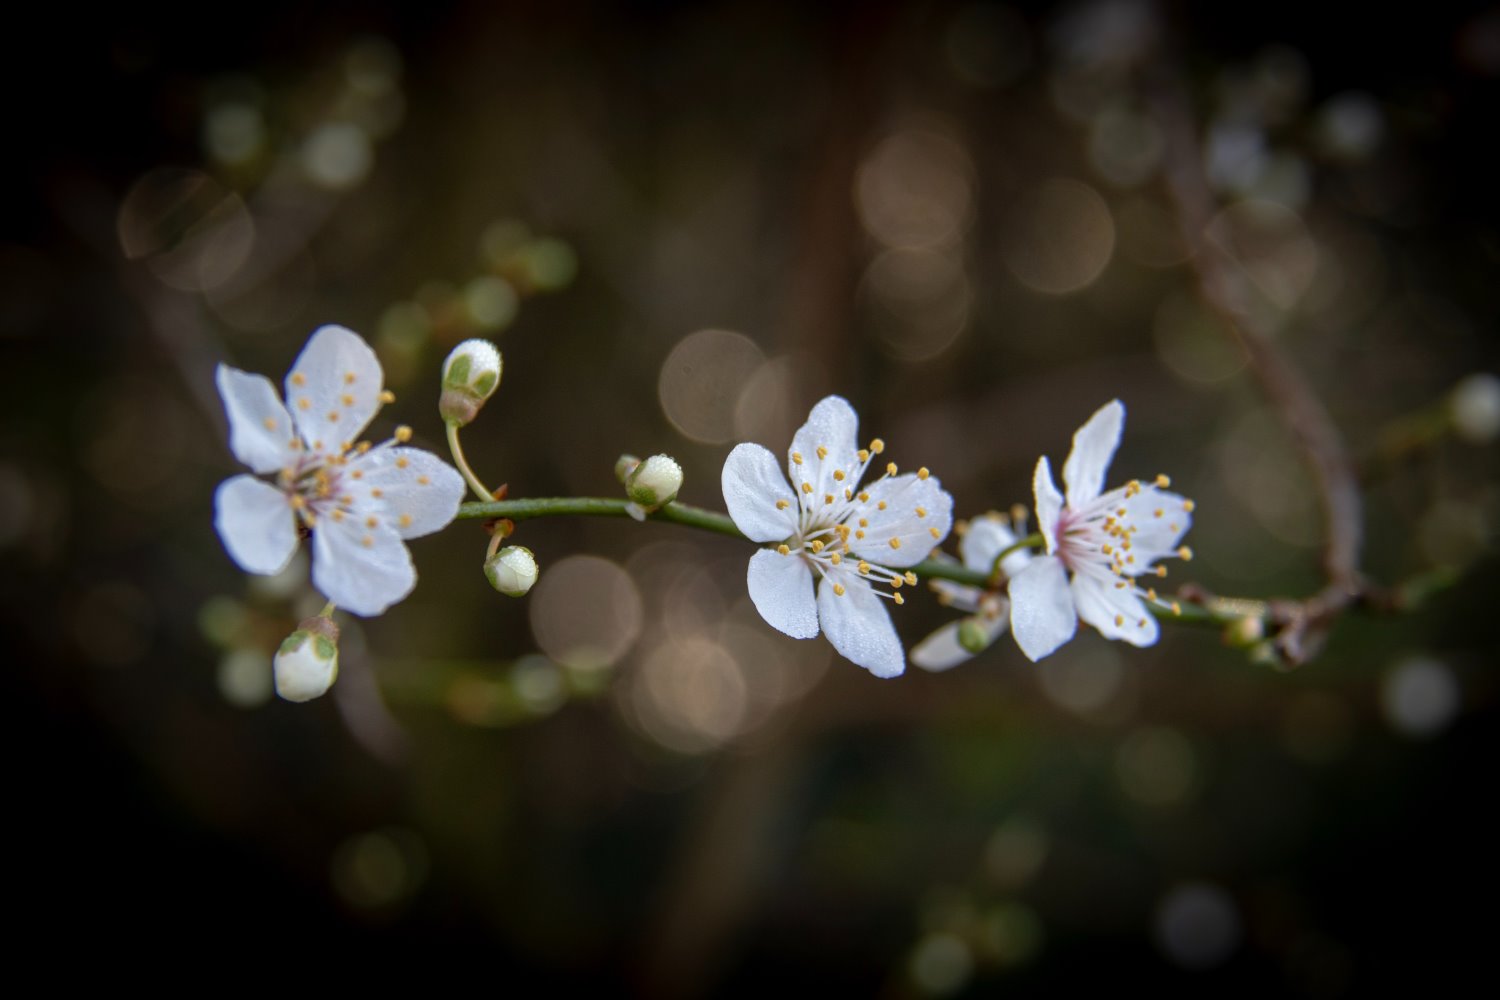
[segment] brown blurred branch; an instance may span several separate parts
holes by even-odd
[[[1283,355],[1261,316],[1252,307],[1252,292],[1242,271],[1226,251],[1204,236],[1218,208],[1204,175],[1197,130],[1182,82],[1163,74],[1150,89],[1149,99],[1166,138],[1165,166],[1167,189],[1204,298],[1230,323],[1248,353],[1249,365],[1266,397],[1299,446],[1311,475],[1323,510],[1327,536],[1322,561],[1326,584],[1319,592],[1305,599],[1272,601],[1270,621],[1279,627],[1275,642],[1280,655],[1290,663],[1302,663],[1316,653],[1334,619],[1368,592],[1358,567],[1363,535],[1363,504],[1355,468],[1340,433],[1315,391],[1302,375]]]

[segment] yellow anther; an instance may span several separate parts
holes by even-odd
[[[346,372],[344,376],[344,383],[351,385],[358,379],[354,372]]]
[[[794,464],[798,465],[802,465],[804,460],[800,452],[793,452],[791,457]]]
[[[305,411],[311,408],[311,401],[306,397],[300,397],[297,401],[298,408]]]
[[[809,495],[813,492],[813,488],[810,482],[804,482],[801,487],[804,494],[809,494]]]
[[[861,448],[857,453],[857,458],[860,463],[867,463],[870,458],[870,451]]]
[[[816,452],[820,460],[826,459],[828,452],[825,446],[820,445],[816,447]]]
[[[327,419],[331,422],[338,422],[340,414],[336,411],[330,411],[327,415]]]
[[[411,440],[413,432],[409,426],[401,425],[395,429],[394,436],[397,441],[401,443],[405,443]]]
[[[1112,546],[1107,543],[1101,546],[1101,553],[1108,555],[1112,554],[1113,550]]]
[[[889,583],[893,589],[899,589],[903,584],[903,578],[898,575],[890,578]]]
[[[399,456],[396,461],[395,464],[398,469],[404,469],[408,467],[409,463],[409,459],[405,456]]]
[[[845,593],[845,587],[841,584],[836,583],[833,588],[835,596],[843,596]]]
[[[276,421],[272,418],[264,418],[263,425],[267,431],[274,431],[276,428]]]
[[[302,510],[305,506],[305,498],[299,494],[293,494],[290,499],[290,504],[294,510]]]
[[[304,512],[303,516],[304,520],[309,527],[315,526],[317,522],[317,517],[310,511],[308,512]]]
[[[778,510],[786,510],[789,506],[789,502],[784,499],[778,499],[775,505]]]
[[[1158,599],[1157,593],[1154,588],[1148,588],[1147,593],[1148,599],[1154,602]]]
[[[914,586],[918,583],[918,579],[915,573],[911,571],[907,571],[904,576],[905,579],[908,585]]]
[[[1193,551],[1187,546],[1182,546],[1177,550],[1178,557],[1185,561],[1191,561],[1193,557]]]
[[[830,560],[831,564],[838,565],[842,562],[842,556],[837,552],[831,553]]]
[[[294,386],[301,387],[306,384],[306,378],[302,373],[298,372],[291,375],[290,380]]]
[[[841,524],[835,527],[835,529],[842,539],[847,540],[850,534],[850,529],[847,525]]]
[[[295,438],[289,442],[288,447],[294,451],[298,451],[302,449],[303,445],[302,440]]]
[[[899,606],[905,604],[904,596],[898,593],[893,594],[893,599],[895,603]]]
[[[877,510],[882,511],[886,510],[887,506],[886,501],[882,500],[877,503]]]
[[[789,546],[784,543],[777,546],[777,552],[783,556],[791,554]]]
[[[889,540],[889,544],[892,549],[898,549],[902,546],[899,537],[893,537]]]
[[[361,455],[365,454],[371,449],[372,445],[369,441],[364,441],[359,444],[356,449],[357,453]]]
[[[833,473],[833,478],[837,481],[842,481],[846,478],[845,473],[841,470],[835,470]]]
[[[374,544],[374,540],[372,536],[366,534],[361,540],[362,547],[372,548]]]
[[[864,518],[860,518],[858,521],[858,526],[863,528],[869,526],[868,519]]]
[[[883,452],[885,448],[885,442],[881,439],[877,438],[872,440],[869,447],[870,452],[877,455]]]
[[[1171,608],[1174,614],[1180,616],[1182,612],[1180,604],[1176,601],[1171,602]]]
[[[1182,505],[1182,509],[1186,512],[1190,513],[1194,511],[1196,506],[1194,501],[1190,499],[1185,499]]]
[[[410,527],[413,522],[413,518],[411,514],[407,513],[401,513],[398,520],[401,527],[405,528]]]
[[[422,475],[418,477],[417,481],[419,485],[430,485],[431,480],[427,475]]]
[[[1127,508],[1122,507],[1118,509],[1117,513],[1119,517],[1125,517],[1127,514]]]
[[[1116,627],[1119,627],[1123,625],[1124,619],[1122,615],[1117,614],[1114,619]]]
[[[379,525],[378,518],[372,515],[367,517],[365,523],[368,528],[374,528]]]
[[[923,507],[919,506],[915,508],[916,515],[920,518],[925,518],[927,515],[927,510]]]
[[[389,404],[394,402],[396,398],[394,392],[387,390],[383,390],[378,396],[379,401],[384,404]]]
[[[893,476],[897,475],[898,467],[894,462],[889,462],[886,467],[887,474]]]
[[[351,479],[358,480],[362,479],[364,474],[362,470],[357,469],[350,472]]]
[[[826,545],[820,540],[814,540],[809,546],[815,554],[822,552]]]
[[[370,492],[372,497],[378,499],[383,496],[383,491],[379,488],[372,488]]]
[[[1162,518],[1164,515],[1164,510],[1160,508],[1156,508],[1153,513],[1155,518]]]
[[[1143,628],[1144,628],[1146,624],[1146,620],[1143,616],[1142,618],[1138,619],[1137,626]]]
[[[341,401],[342,405],[349,407],[354,405],[355,401],[354,396],[347,394],[343,394],[341,397]]]
[[[1117,590],[1121,589],[1125,589],[1128,585],[1127,581],[1122,580],[1116,582],[1114,586]]]
[[[851,488],[846,487],[843,492],[844,494],[844,499],[848,501],[852,500],[853,494]]]
[[[863,560],[861,560],[858,564],[857,568],[859,573],[863,575],[869,574],[871,567],[869,563]]]
[[[825,494],[824,499],[825,505],[830,505],[835,502],[835,498],[833,494]]]
[[[856,539],[865,539],[865,532],[862,530],[856,530],[854,534],[855,534]]]
[[[931,537],[936,540],[941,538],[941,533],[937,527],[933,526],[928,529]]]
[[[345,513],[343,510],[335,508],[331,515],[333,521],[337,522],[342,522],[345,518]]]
[[[1179,524],[1176,522],[1169,522],[1169,530],[1176,532],[1179,528]]]
[[[1154,483],[1157,487],[1162,488],[1170,487],[1171,481],[1169,477],[1164,474],[1158,474],[1155,478]]]
[[[1168,574],[1167,568],[1163,565],[1159,565],[1155,567],[1155,575],[1159,578],[1165,578]]]
[[[859,500],[863,503],[868,503],[870,496],[867,491],[863,491],[858,494]]]
[[[918,469],[917,475],[920,480],[927,480],[930,476],[930,472],[925,466]]]

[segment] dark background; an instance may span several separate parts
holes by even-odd
[[[1393,984],[1432,991],[1487,970],[1492,939],[1496,465],[1493,444],[1448,433],[1447,393],[1464,376],[1496,369],[1495,119],[1500,9],[1426,4],[1393,14],[1309,4],[1003,6],[939,4],[260,5],[204,11],[31,11],[3,41],[7,195],[0,240],[0,494],[11,917],[17,958],[89,978],[126,969],[281,976],[305,963],[355,981],[393,974],[661,994],[748,993],[800,983],[901,996],[1040,992],[1075,985],[1341,997]],[[1446,567],[1458,580],[1410,615],[1348,615],[1314,662],[1286,671],[1187,627],[1140,652],[1087,635],[1036,667],[1007,640],[953,672],[878,682],[816,643],[777,636],[747,607],[743,545],[651,524],[569,520],[523,525],[544,580],[525,601],[501,599],[478,573],[485,539],[471,522],[414,544],[422,586],[383,618],[347,625],[335,691],[307,706],[266,699],[270,652],[315,599],[297,578],[269,588],[245,581],[212,535],[211,490],[235,470],[211,376],[218,360],[279,379],[314,326],[339,321],[375,343],[399,400],[371,433],[403,421],[440,452],[436,366],[462,336],[491,335],[506,354],[505,384],[465,439],[480,474],[520,495],[611,495],[618,453],[673,453],[688,472],[683,499],[717,509],[721,460],[739,439],[781,450],[816,398],[845,394],[899,462],[932,466],[966,517],[1028,501],[1035,456],[1063,460],[1072,430],[1111,397],[1130,412],[1111,482],[1166,471],[1198,503],[1193,562],[1172,574],[1229,595],[1304,595],[1318,588],[1322,529],[1312,483],[1180,251],[1151,138],[1151,97],[1166,80],[1187,96],[1200,136],[1239,136],[1208,175],[1284,352],[1317,390],[1365,473],[1365,569],[1387,584]],[[317,135],[369,161],[333,178],[309,165]],[[946,617],[921,599],[896,619],[909,647]],[[569,636],[620,620],[614,652],[580,650]],[[1341,144],[1329,121],[1351,106],[1374,131]]]

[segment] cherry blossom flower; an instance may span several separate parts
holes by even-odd
[[[757,444],[744,443],[733,448],[722,470],[722,486],[728,511],[740,531],[753,541],[777,545],[757,552],[750,560],[747,577],[749,594],[758,612],[771,626],[794,638],[813,638],[822,630],[839,653],[880,677],[893,677],[904,671],[905,653],[882,599],[903,603],[900,587],[917,583],[915,573],[901,571],[922,561],[947,534],[952,524],[952,498],[926,468],[900,475],[892,462],[880,477],[861,488],[860,480],[886,446],[877,438],[865,450],[857,447],[857,415],[845,399],[833,395],[818,402],[794,437],[789,453],[789,486],[771,452]]]
[[[271,575],[284,569],[298,546],[299,528],[311,533],[313,585],[338,607],[366,617],[379,614],[411,592],[417,577],[404,540],[435,532],[453,520],[465,488],[462,478],[449,465],[425,450],[396,446],[410,440],[410,428],[398,427],[394,440],[375,446],[355,440],[390,395],[382,389],[383,373],[375,354],[357,334],[340,326],[323,326],[313,334],[292,367],[285,384],[287,407],[267,378],[220,364],[215,378],[229,418],[231,451],[257,474],[274,477],[272,483],[244,473],[224,481],[215,492],[215,526],[231,558],[246,572]]]
[[[937,578],[931,585],[945,605],[968,613],[968,617],[947,623],[912,648],[910,658],[913,663],[929,671],[944,671],[967,660],[990,645],[1005,632],[1009,624],[1010,603],[1004,594]],[[1019,538],[1000,514],[992,514],[972,520],[958,545],[963,564],[970,570],[987,574],[994,571],[996,558],[1016,544]],[[1032,556],[1026,548],[1010,551],[1001,561],[1000,569],[1005,578],[1014,577],[1030,563]]]
[[[1078,430],[1063,470],[1067,499],[1057,491],[1046,456],[1039,459],[1034,478],[1036,516],[1048,553],[1036,558],[1010,581],[1011,629],[1021,650],[1034,662],[1050,654],[1074,635],[1079,618],[1109,639],[1121,639],[1139,647],[1154,644],[1159,636],[1158,624],[1141,599],[1162,605],[1153,588],[1141,589],[1139,577],[1167,575],[1159,560],[1171,557],[1191,559],[1191,550],[1178,545],[1191,523],[1192,501],[1165,490],[1171,484],[1164,475],[1147,484],[1134,479],[1122,487],[1101,494],[1105,472],[1118,446],[1126,411],[1118,399],[1102,407]]]

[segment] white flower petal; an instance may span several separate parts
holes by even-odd
[[[1155,618],[1129,588],[1117,588],[1112,582],[1081,574],[1073,578],[1071,589],[1079,617],[1109,639],[1122,639],[1134,645],[1142,647],[1154,644],[1159,636],[1159,627]]]
[[[291,368],[285,384],[287,407],[295,419],[305,441],[317,451],[337,451],[341,444],[353,444],[382,404],[379,399],[383,387],[383,372],[375,354],[362,338],[343,326],[320,327],[311,337]]]
[[[851,533],[851,550],[860,557],[895,568],[912,566],[922,561],[951,530],[953,500],[933,475],[924,479],[910,473],[880,481],[868,488],[869,502],[859,506],[846,524],[866,534],[863,539]],[[891,546],[893,538],[900,544]]]
[[[231,558],[246,572],[267,575],[278,573],[286,567],[296,549],[298,540],[295,518],[286,495],[274,487],[249,475],[239,475],[222,482],[215,493],[215,527]]]
[[[737,527],[752,541],[763,542],[780,541],[790,537],[796,531],[800,507],[796,497],[786,483],[775,458],[768,450],[757,444],[743,443],[735,447],[727,458],[721,474],[721,483],[727,510]],[[786,506],[778,510],[777,500],[785,502]]]
[[[1043,456],[1039,460],[1034,473],[1034,491],[1035,511],[1039,529],[1043,535],[1048,553],[1056,553],[1058,546],[1056,528],[1063,504],[1063,498],[1056,488],[1047,458]]]
[[[297,430],[270,381],[263,376],[247,373],[220,363],[216,371],[216,383],[225,407],[229,425],[231,450],[240,461],[256,472],[264,474],[279,470],[295,458],[291,443],[298,438]]]
[[[917,666],[932,672],[945,671],[969,659],[974,655],[960,645],[958,640],[960,621],[953,621],[943,626],[915,645],[910,652],[910,661]]]
[[[440,530],[452,521],[465,492],[465,484],[459,473],[436,455],[423,449],[394,447],[374,449],[348,465],[348,472],[360,471],[361,479],[352,488],[359,494],[368,494],[375,489],[380,491],[377,504],[361,499],[361,509],[378,510],[403,539],[415,538]]]
[[[878,677],[887,678],[899,675],[904,671],[904,652],[883,600],[851,572],[829,574],[819,585],[817,601],[819,619],[825,634],[840,654]],[[835,582],[845,586],[841,596],[834,589]]]
[[[395,531],[383,524],[371,529],[355,517],[336,522],[331,518],[322,518],[313,531],[314,556],[312,578],[314,586],[338,607],[361,616],[378,615],[410,593],[416,582],[416,573],[405,545]]]
[[[1105,474],[1119,443],[1125,415],[1123,404],[1114,400],[1099,409],[1074,435],[1072,448],[1063,470],[1069,508],[1077,510],[1097,498],[1101,493]]]
[[[747,576],[748,592],[757,610],[769,625],[794,638],[804,639],[818,636],[819,629],[816,603],[814,598],[812,573],[801,557],[795,554],[783,555],[773,550],[761,549],[750,558]]]
[[[824,496],[831,495],[842,501],[844,488],[854,489],[853,474],[857,467],[857,439],[858,417],[850,404],[840,396],[828,396],[813,406],[806,423],[795,434],[788,455],[788,474],[794,487],[800,491],[804,482],[811,484],[813,491],[806,500],[815,509],[822,505]],[[843,481],[835,480],[833,473],[841,469],[845,474]],[[818,447],[825,449],[825,457],[820,457]],[[794,456],[800,456],[803,461],[799,464]]]
[[[1074,636],[1077,625],[1077,615],[1065,568],[1060,559],[1052,556],[1043,556],[1035,559],[1010,582],[1011,627],[1018,645],[1026,656],[1034,662],[1050,654]]]
[[[990,516],[971,521],[969,529],[960,542],[959,546],[966,568],[987,574],[992,571],[995,558],[1018,541],[1017,536],[1008,526]],[[1007,577],[1015,577],[1032,559],[1029,549],[1016,549],[1004,558],[1001,568]]]

